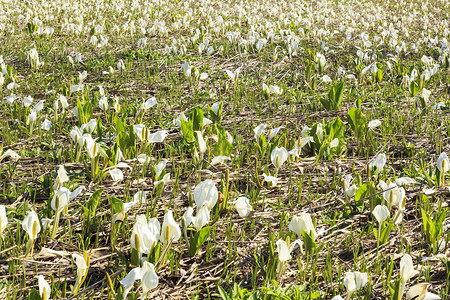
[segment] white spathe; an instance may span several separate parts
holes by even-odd
[[[38,277],[39,295],[40,295],[42,300],[49,300],[50,298],[51,289],[49,285],[42,275],[40,275],[36,277]]]
[[[275,147],[271,154],[271,161],[273,165],[274,165],[276,169],[279,169],[285,162],[288,159],[289,155],[288,151],[283,147],[279,148],[280,147]]]
[[[384,205],[378,205],[373,209],[372,214],[375,218],[379,224],[380,224],[386,220],[389,217],[390,213],[388,207]]]
[[[344,285],[346,288],[348,293],[352,293],[360,289],[366,285],[368,281],[368,274],[355,271],[353,272],[349,272],[345,273],[344,281]]]
[[[41,228],[37,214],[33,211],[30,211],[24,219],[22,223],[22,227],[24,231],[28,234],[30,239],[34,241],[37,237],[37,234],[40,232]]]
[[[253,209],[248,198],[246,197],[239,197],[235,202],[234,204],[237,211],[240,217],[243,218],[247,217]]]
[[[207,179],[196,186],[193,192],[194,200],[196,204],[197,207],[201,207],[204,205],[206,205],[210,211],[213,208],[217,202],[218,198],[218,192],[214,182],[210,179]]]
[[[181,231],[179,226],[175,221],[173,217],[173,214],[171,210],[170,210],[165,213],[160,236],[160,241],[165,244],[169,243],[171,241],[178,241],[181,236]]]
[[[375,173],[378,173],[383,169],[387,159],[385,154],[384,153],[380,153],[382,154],[379,154],[370,162],[369,167],[370,170],[375,171]]]
[[[5,205],[0,205],[0,236],[1,238],[2,234],[6,227],[8,223],[8,220],[6,214],[6,210]]]
[[[288,227],[291,231],[295,232],[298,236],[302,236],[302,232],[305,231],[306,233],[311,235],[313,239],[317,236],[317,234],[314,225],[312,221],[311,216],[308,212],[297,216],[294,216],[291,220]]]
[[[407,282],[412,276],[414,273],[414,268],[412,258],[409,254],[404,254],[400,262],[400,277],[403,282]]]
[[[444,152],[442,152],[439,157],[437,161],[437,167],[440,172],[443,173],[447,172],[450,168],[450,164],[449,159],[446,153]]]

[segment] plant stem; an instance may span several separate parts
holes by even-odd
[[[95,175],[95,157],[93,158],[91,158],[91,180],[94,181]]]
[[[30,238],[27,244],[27,248],[25,253],[25,257],[29,257],[29,255],[32,255],[34,246],[34,242],[35,240]]]
[[[55,215],[54,224],[53,224],[51,237],[54,238],[56,237],[56,234],[58,229],[60,216],[60,212],[56,212]]]

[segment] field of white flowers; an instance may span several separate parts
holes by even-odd
[[[450,152],[450,2],[446,0],[319,0],[278,1],[168,0],[0,0],[0,299],[375,299],[410,300],[449,299],[450,281],[450,208],[450,162],[446,152]]]

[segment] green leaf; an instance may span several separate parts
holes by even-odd
[[[391,300],[401,300],[402,296],[401,291],[401,279],[402,278],[398,277],[395,284],[394,292],[391,298]]]
[[[320,158],[328,159],[331,155],[330,154],[330,146],[331,140],[332,142],[331,136],[327,136],[322,143],[317,156],[317,160],[318,162]]]
[[[377,82],[381,82],[383,78],[383,73],[381,68],[378,68],[376,75],[377,81]]]
[[[34,288],[33,288],[28,295],[26,299],[29,300],[41,300],[41,297],[38,291]],[[49,292],[51,291],[46,291]]]
[[[29,33],[34,33],[37,29],[36,23],[35,25],[33,22],[29,22],[28,24],[27,22],[27,28],[28,26]]]
[[[334,107],[335,110],[339,109],[342,104],[343,100],[344,88],[344,82],[342,81],[333,86],[334,91],[335,89],[334,95],[334,99],[333,103]]]
[[[211,153],[215,156],[219,156],[222,155],[229,156],[233,150],[233,146],[232,145],[228,140],[226,136],[226,132],[220,125],[216,125],[216,129],[218,138],[219,140],[214,149]]]
[[[83,106],[80,100],[78,99],[77,98],[77,102],[76,107],[77,105],[78,118],[80,125],[85,123],[84,121],[85,117],[84,119],[84,113]]]
[[[359,187],[354,196],[355,202],[358,202],[367,197],[375,194],[376,192],[376,188],[374,183],[372,182],[367,182]],[[371,212],[373,209],[376,205],[372,208],[372,206],[370,210]]]
[[[210,105],[208,109],[209,115],[213,118],[211,119],[215,122],[220,123],[220,121],[222,114],[223,106],[223,102],[220,102],[218,106],[217,115],[214,111]]]
[[[124,130],[119,132],[117,139],[119,146],[123,153],[125,157],[135,157],[136,155],[136,137],[134,131],[134,129],[132,125],[131,125],[126,128],[129,130]]]
[[[305,78],[308,80],[310,80],[311,76],[315,73],[315,64],[314,62],[310,62],[306,65],[305,70]]]
[[[373,228],[373,233],[376,239],[379,240],[379,236],[378,231],[376,227]]]
[[[318,150],[317,161],[321,158],[330,159],[332,156],[340,154],[346,146],[346,143],[344,135],[344,125],[340,117],[335,119],[329,123],[324,120],[322,125],[323,135],[323,139],[321,142],[317,133],[319,123],[314,124],[311,130],[311,134],[312,134],[316,144],[313,146],[317,148],[319,146]],[[338,145],[334,147],[329,146],[334,139],[338,139]]]
[[[130,257],[131,263],[133,266],[140,267],[141,262],[140,261],[138,250],[137,250],[132,247],[131,246]]]
[[[339,138],[339,139],[344,137],[344,125],[342,120],[338,117],[332,121],[326,129],[334,140],[334,138]]]
[[[102,127],[102,121],[100,117],[98,117],[97,120],[96,132],[98,137],[101,139],[103,134]]]
[[[114,121],[116,129],[117,132],[121,132],[125,131],[125,125],[122,119],[116,116],[114,119]]]
[[[194,256],[198,250],[203,244],[207,239],[209,236],[211,227],[210,226],[206,226],[199,231],[191,238],[190,243],[189,254],[190,256]]]
[[[99,204],[101,199],[101,195],[103,191],[103,189],[100,189],[95,192],[92,195],[88,201],[87,206],[88,212],[88,216],[93,217],[91,216],[95,216],[95,212]]]
[[[231,154],[233,147],[229,141],[227,140],[220,140],[216,145],[213,150],[212,153],[214,156],[219,156],[223,155],[228,156]]]
[[[194,131],[201,131],[203,128],[203,112],[202,108],[198,107],[197,107],[193,109],[192,114],[192,122],[193,126],[192,126]]]
[[[344,87],[344,82],[343,81],[339,82],[338,82],[332,86],[328,94],[328,99],[323,99],[322,97],[321,102],[327,110],[338,110],[341,106],[343,101]]]
[[[384,244],[385,243],[388,241],[389,237],[389,236],[391,232],[394,227],[394,224],[390,222],[383,222],[383,224],[381,234],[380,242]]]
[[[93,110],[92,105],[88,97],[83,96],[83,123],[86,123],[90,121],[92,117],[93,113]]]
[[[110,197],[109,202],[110,200],[111,210],[111,214],[113,215],[122,211],[123,209],[123,204],[122,200],[119,199],[115,197]]]
[[[360,109],[356,108],[353,108],[348,111],[347,116],[347,120],[353,132],[357,139],[360,139],[366,130],[367,128],[367,120],[363,113],[362,113]]]
[[[221,286],[218,286],[219,293],[221,298],[224,300],[231,300],[231,299],[226,292]]]
[[[313,146],[316,150],[317,152],[320,149],[324,139],[320,139],[318,133],[317,133],[318,131],[319,123],[315,123],[311,128],[310,133],[314,140],[314,143],[312,143],[312,148]],[[325,126],[324,125],[326,121],[327,120],[324,120],[322,126],[322,131]]]
[[[305,248],[307,252],[308,253],[312,253],[313,249],[318,245],[315,242],[313,237],[305,231],[302,231],[303,243],[304,241]]]
[[[324,107],[328,110],[331,110],[332,109],[331,102],[330,103],[329,99],[321,98],[320,101]]]
[[[415,97],[418,92],[419,88],[419,87],[416,81],[414,81],[410,83],[409,90],[411,97]]]
[[[436,211],[433,217],[422,208],[421,209],[421,213],[423,221],[423,227],[427,243],[430,245],[434,253],[438,252],[439,246],[439,242],[442,235],[442,231],[443,223],[447,214],[445,210],[443,211]]]
[[[372,210],[379,204],[378,201],[378,197],[374,196],[377,190],[376,191],[375,183],[374,183],[370,181],[364,184],[359,187],[355,194],[355,202],[358,202],[367,197],[371,196],[373,196],[369,198],[369,205],[370,211],[374,211]],[[365,204],[363,203],[362,203],[360,204]]]
[[[189,122],[184,121],[186,120],[180,119],[182,132],[184,138],[187,143],[193,143],[194,141],[194,130],[192,124]]]
[[[261,150],[261,155],[265,150],[266,152],[267,144],[268,144],[266,139],[264,135],[265,134],[261,134],[258,139],[258,143]]]
[[[162,247],[162,243],[158,242],[157,242],[155,246],[152,248],[150,253],[148,256],[148,261],[154,264],[156,264],[156,263],[160,257],[163,251]]]
[[[65,96],[69,96],[69,89],[64,83],[61,87],[61,93]]]

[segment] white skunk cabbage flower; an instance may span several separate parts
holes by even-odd
[[[253,129],[253,130],[255,134],[254,136],[257,141],[258,141],[259,137],[263,134],[268,125],[263,123],[263,124],[258,125],[257,127]]]
[[[173,217],[173,214],[171,210],[170,210],[164,215],[164,219],[161,231],[160,237],[160,241],[165,244],[169,243],[171,241],[178,241],[181,236],[181,230],[179,226],[175,221]]]
[[[411,287],[408,291],[406,295],[406,300],[431,300],[442,299],[437,295],[433,293],[427,291],[427,289],[430,284],[428,283],[420,283]]]
[[[20,155],[16,152],[10,149],[7,149],[0,157],[0,162],[4,159],[8,157],[10,157],[13,161],[17,161],[20,157]]]
[[[141,299],[145,299],[147,295],[148,291],[149,291],[157,287],[159,280],[157,275],[155,271],[155,266],[151,263],[145,261],[142,268],[135,268],[130,271],[124,279],[120,282],[124,287],[123,298],[126,299],[129,292],[132,288],[136,280],[141,280],[141,285],[143,292]]]
[[[378,155],[370,162],[369,167],[370,170],[375,170],[375,172],[376,174],[380,172],[384,167],[387,159],[385,154],[383,153],[382,153]]]
[[[241,68],[240,67],[238,68],[233,72],[229,70],[225,70],[226,73],[233,83],[236,83],[238,80],[240,73]]]
[[[288,151],[283,147],[280,148],[276,147],[275,148],[271,154],[271,161],[273,165],[274,165],[276,169],[279,169],[285,162],[288,159],[289,155]]]
[[[441,153],[437,161],[437,167],[440,172],[443,173],[447,172],[450,168],[450,162],[448,157],[446,153],[444,152],[442,153]]]
[[[8,220],[6,214],[6,209],[4,205],[0,205],[0,236],[1,238],[2,234],[6,227],[8,223]]]
[[[210,211],[213,208],[217,202],[218,198],[218,192],[214,182],[210,179],[207,179],[196,186],[193,192],[194,201],[195,201],[197,207],[201,207],[204,205],[206,205]]]
[[[298,216],[294,216],[291,220],[288,227],[291,231],[295,232],[298,236],[302,236],[302,232],[304,231],[310,235],[314,239],[317,234],[314,225],[312,221],[311,216],[309,213],[305,213]]]
[[[376,128],[377,127],[378,127],[382,124],[380,120],[376,119],[375,120],[371,120],[368,124],[368,128],[372,130]]]
[[[277,178],[273,176],[267,175],[264,173],[263,172],[263,177],[266,182],[270,183],[271,188],[272,187],[276,187],[278,183],[278,178]]]
[[[301,244],[301,240],[296,240],[288,245],[289,244],[285,241],[281,239],[279,239],[276,243],[277,247],[277,251],[279,255],[279,259],[281,262],[285,262],[291,260],[292,258],[291,253],[295,248],[298,244],[299,247]]]
[[[246,197],[239,197],[236,201],[232,202],[229,203],[233,204],[234,202],[234,205],[240,217],[243,218],[247,217],[253,209],[248,198]]]
[[[402,202],[406,195],[405,191],[403,187],[398,187],[395,183],[391,183],[384,188],[383,196],[384,200],[388,203],[388,207],[390,208],[394,205],[396,205]]]
[[[380,224],[386,220],[389,217],[390,213],[388,207],[384,205],[377,205],[372,212],[372,214],[375,218],[379,224]]]
[[[51,289],[49,285],[42,275],[39,275],[38,278],[39,294],[42,300],[49,300],[50,298]]]
[[[141,110],[148,110],[154,106],[157,105],[157,101],[155,97],[152,97],[148,99],[141,104]]]
[[[368,280],[368,274],[355,271],[356,272],[349,272],[345,273],[344,281],[344,285],[346,288],[348,293],[352,294],[351,293],[355,292],[363,287],[367,284]]]
[[[203,205],[197,213],[196,217],[191,217],[193,225],[196,229],[198,231],[202,229],[210,220],[210,211],[206,205]]]
[[[412,259],[410,255],[408,254],[404,254],[400,262],[400,277],[402,281],[402,282],[406,282],[411,278],[414,273],[414,268]]]
[[[25,232],[29,235],[30,240],[34,240],[38,237],[37,236],[41,229],[38,216],[37,216],[36,212],[32,211],[30,211],[26,217],[24,219],[22,223],[22,227]]]

